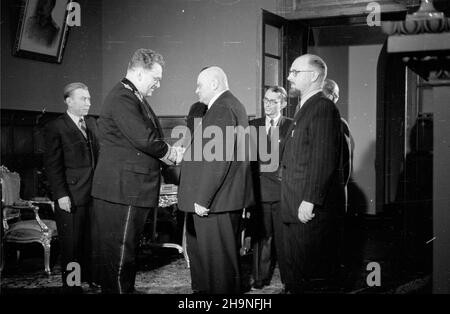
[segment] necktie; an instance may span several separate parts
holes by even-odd
[[[79,126],[81,131],[86,139],[87,139],[87,129],[85,121],[83,118],[80,118],[79,121]]]
[[[268,132],[268,134],[269,140],[271,138],[272,128],[274,125],[274,121],[272,118],[269,122],[270,124]]]
[[[268,132],[267,143],[267,153],[269,153],[270,155],[271,149],[271,140],[272,132],[272,128],[274,125],[274,120],[272,119],[268,122],[270,123]]]

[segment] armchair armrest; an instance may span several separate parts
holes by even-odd
[[[22,215],[22,211],[31,211],[33,215],[33,217],[37,222],[41,229],[44,233],[49,231],[49,229],[45,223],[40,219],[39,212],[39,207],[34,205],[24,206],[13,205],[8,207],[10,208],[18,210],[19,210],[19,217],[23,216]],[[7,221],[4,217],[3,222],[5,230],[9,229],[8,223],[7,222],[12,218],[7,219]]]
[[[5,231],[9,229],[9,221],[11,220],[20,218],[21,215],[20,210],[21,209],[14,208],[10,206],[7,206],[3,208],[3,220],[2,218],[3,227]]]
[[[55,203],[48,198],[44,197],[36,197],[31,199],[31,203],[34,205],[50,205],[52,209],[53,213],[55,210]]]
[[[20,216],[20,209],[15,208],[10,206],[7,206],[3,208],[3,220],[7,220],[7,221],[21,217]]]

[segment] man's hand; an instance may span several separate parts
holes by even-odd
[[[168,145],[168,150],[165,156],[159,159],[162,161],[166,164],[170,166],[174,165],[177,159],[177,150],[175,147]]]
[[[314,212],[313,214],[314,204],[306,201],[302,201],[298,210],[298,216],[299,220],[303,223],[306,223],[313,219],[315,216]]]
[[[71,202],[69,197],[67,196],[63,197],[58,199],[58,204],[61,209],[69,213],[71,212]]]
[[[201,217],[208,216],[208,214],[210,210],[196,203],[194,203],[194,207],[195,213]]]
[[[177,146],[176,148],[175,146],[177,153],[177,157],[175,162],[177,165],[180,164],[183,158],[184,153],[186,150],[187,149],[181,146]]]

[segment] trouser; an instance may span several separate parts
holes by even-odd
[[[320,210],[314,212],[315,216],[312,220],[305,224],[301,222],[297,223],[283,224],[284,234],[286,245],[287,266],[290,272],[286,282],[286,290],[293,293],[302,293],[311,289],[320,289],[331,284],[335,284],[338,274],[339,269],[338,252],[338,222],[337,217],[327,212],[321,212]]]
[[[270,283],[276,261],[278,261],[280,271],[280,275],[282,283],[286,283],[287,274],[289,270],[286,264],[285,249],[282,224],[280,213],[280,201],[274,202],[264,202],[258,207],[253,209],[251,213],[251,218],[253,229],[252,241],[253,257],[252,273],[255,283],[271,284]]]
[[[103,293],[133,293],[136,274],[136,256],[140,237],[143,230],[150,208],[138,207],[113,203],[94,198],[93,209],[93,219],[92,228],[94,271],[94,279],[101,287]]]
[[[239,226],[242,210],[219,213],[211,213],[204,218],[192,213],[187,213],[186,230],[187,250],[189,255],[192,286],[193,292],[213,294],[232,294],[241,292],[241,282],[239,262]]]
[[[74,262],[79,264],[80,268],[80,278],[82,282],[91,282],[91,248],[90,225],[90,216],[92,208],[92,202],[83,206],[71,206],[71,213],[61,210],[56,202],[55,215],[55,219],[57,227],[61,256],[61,266],[63,287],[68,287],[67,277],[75,270],[70,263]],[[76,276],[71,276],[70,281],[75,280]],[[72,286],[73,282],[68,285]]]

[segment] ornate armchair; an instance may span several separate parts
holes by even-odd
[[[2,234],[2,245],[16,244],[39,243],[43,246],[44,252],[45,273],[50,274],[50,253],[51,243],[57,236],[56,224],[54,220],[45,219],[41,219],[39,215],[39,208],[37,205],[45,204],[52,207],[54,212],[54,204],[50,201],[40,200],[30,201],[20,199],[20,178],[19,173],[11,172],[5,167],[1,165],[0,173],[2,193],[2,220],[4,232]],[[4,253],[2,252],[1,270],[3,268],[4,260]],[[17,249],[17,258],[20,258],[20,249]],[[26,219],[27,216],[32,219]]]

